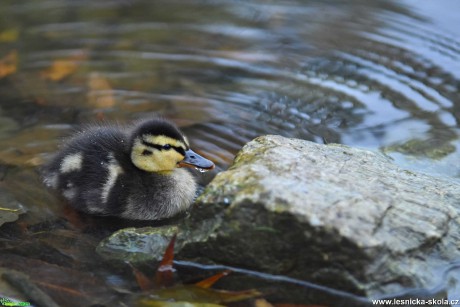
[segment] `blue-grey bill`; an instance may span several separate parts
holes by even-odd
[[[190,149],[186,151],[185,159],[180,162],[179,161],[179,166],[194,167],[198,169],[205,170],[210,170],[214,168],[214,163],[191,150]]]

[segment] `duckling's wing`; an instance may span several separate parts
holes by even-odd
[[[69,202],[73,206],[82,211],[101,214],[105,214],[105,207],[109,192],[115,185],[118,175],[123,173],[121,160],[129,159],[128,148],[128,140],[125,134],[119,129],[115,127],[93,127],[81,131],[64,143],[60,151],[42,169],[43,179],[46,185],[60,192]]]

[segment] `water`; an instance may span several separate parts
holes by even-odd
[[[171,119],[180,125],[189,138],[193,149],[216,162],[216,169],[201,176],[205,184],[219,171],[226,169],[241,146],[261,134],[277,134],[325,143],[335,142],[385,152],[404,168],[455,178],[460,178],[459,104],[460,70],[460,3],[452,0],[424,1],[261,1],[152,1],[130,0],[74,1],[38,0],[29,2],[3,0],[0,4],[0,58],[16,59],[16,71],[0,70],[0,138],[0,152],[2,187],[14,194],[29,208],[28,223],[39,223],[54,217],[61,204],[41,189],[35,170],[56,148],[60,138],[81,124],[103,120],[125,122],[156,113]]]

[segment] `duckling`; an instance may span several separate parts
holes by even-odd
[[[42,169],[43,180],[46,186],[58,191],[75,209],[89,214],[113,216],[136,220],[156,220],[169,218],[188,209],[192,204],[197,186],[193,175],[181,167],[186,166],[207,170],[214,168],[214,163],[192,151],[186,138],[174,124],[164,119],[156,118],[138,122],[133,127],[110,126],[99,126],[91,127],[78,133],[67,141],[60,150]]]

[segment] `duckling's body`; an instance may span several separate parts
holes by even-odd
[[[156,119],[141,122],[131,128],[111,126],[92,127],[79,133],[64,144],[61,151],[43,168],[45,184],[61,193],[76,210],[98,215],[108,215],[131,219],[154,220],[168,218],[189,208],[195,196],[196,184],[194,177],[186,170],[178,167],[183,163],[206,169],[213,168],[212,163],[191,151],[182,133],[171,123],[161,119]]]

